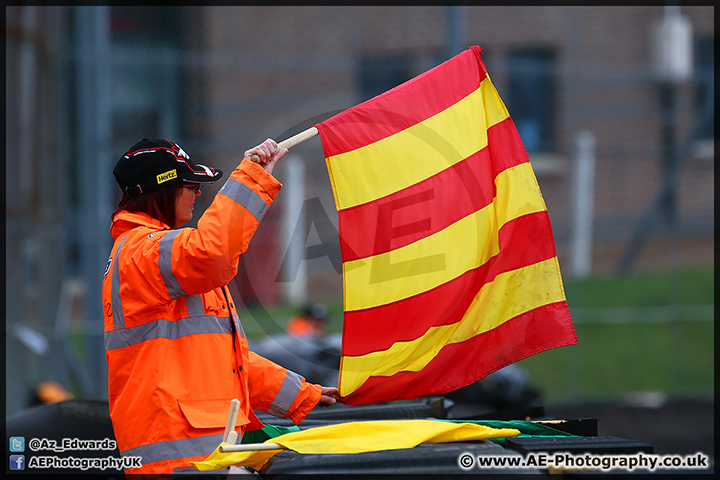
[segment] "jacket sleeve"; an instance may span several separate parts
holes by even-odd
[[[316,384],[309,383],[300,375],[284,368],[250,350],[249,355],[249,375],[250,401],[253,409],[257,409],[271,414],[280,418],[289,418],[296,424],[301,422],[320,400],[322,387]]]
[[[239,256],[247,250],[248,245],[265,213],[281,189],[282,184],[256,164],[244,158],[220,190],[209,207],[198,220],[196,228],[183,228],[170,231],[162,240],[166,247],[160,251],[171,252],[160,258],[161,272],[171,298],[202,293],[227,284],[237,273]]]

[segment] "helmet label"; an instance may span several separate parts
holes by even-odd
[[[178,170],[174,169],[167,172],[157,175],[157,183],[160,184],[167,181],[177,178],[177,171]]]

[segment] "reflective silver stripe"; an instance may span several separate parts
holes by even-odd
[[[202,316],[187,318],[172,322],[163,318],[133,327],[105,332],[105,351],[136,345],[144,341],[158,338],[175,339],[189,335],[208,333],[221,333],[232,334],[229,317]]]
[[[127,237],[124,237],[117,249],[115,257],[113,261],[111,281],[112,285],[111,290],[111,296],[113,320],[113,328],[125,328],[124,318],[122,304],[120,296],[120,290],[119,269],[118,260],[120,251]]]
[[[302,381],[302,377],[296,373],[288,370],[288,371],[281,387],[271,404],[268,410],[269,413],[277,417],[284,418],[297,395],[300,391]]]
[[[197,316],[201,316],[205,314],[204,308],[201,295],[193,295],[191,296],[185,297],[186,305],[188,311],[188,315],[192,317]]]
[[[134,456],[138,456],[142,457],[141,463],[145,465],[153,462],[171,460],[202,455],[206,456],[212,453],[222,441],[223,433],[187,439],[182,439],[159,442],[128,449],[120,452],[123,457]]]
[[[259,222],[262,219],[268,207],[264,200],[254,191],[247,186],[236,180],[229,178],[219,192],[229,197],[239,204],[246,208]]]
[[[236,329],[239,333],[241,338],[245,338],[245,333],[241,323],[237,314],[232,314],[233,321],[235,322]]]
[[[182,230],[172,230],[163,237],[159,243],[159,254],[158,263],[160,272],[169,294],[172,299],[177,299],[187,295],[180,285],[172,270],[172,260],[171,255],[174,238]]]

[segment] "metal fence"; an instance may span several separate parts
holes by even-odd
[[[120,194],[110,172],[122,152],[145,135],[175,139],[193,158],[230,172],[245,150],[271,136],[280,140],[431,68],[472,43],[485,47],[488,69],[523,134],[553,222],[561,265],[568,275],[629,273],[635,269],[665,269],[713,262],[713,43],[712,7],[688,7],[670,12],[660,7],[595,8],[591,7],[234,7],[67,7],[11,6],[6,8],[6,323],[7,412],[26,406],[33,387],[42,380],[57,380],[85,398],[106,398],[101,295],[102,274],[112,243],[107,226]],[[340,301],[342,293],[334,204],[319,142],[308,142],[294,150],[295,161],[278,166],[278,176],[291,175],[286,192],[257,234],[269,248],[251,247],[244,265],[252,284],[236,281],[234,287],[247,303],[301,303],[308,300]],[[652,68],[651,27],[667,17],[680,14],[692,26],[693,72],[661,91]],[[217,191],[217,185],[200,198],[197,212],[202,212]],[[282,264],[294,268],[289,277]],[[301,245],[291,243],[294,231]],[[607,59],[603,49],[614,50]]]

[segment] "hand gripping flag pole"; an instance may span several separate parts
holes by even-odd
[[[297,134],[279,143],[278,146],[280,149],[285,148],[289,149],[294,146],[307,140],[317,135],[319,130],[314,126],[308,129]],[[261,160],[259,156],[254,154],[250,160],[258,164]]]

